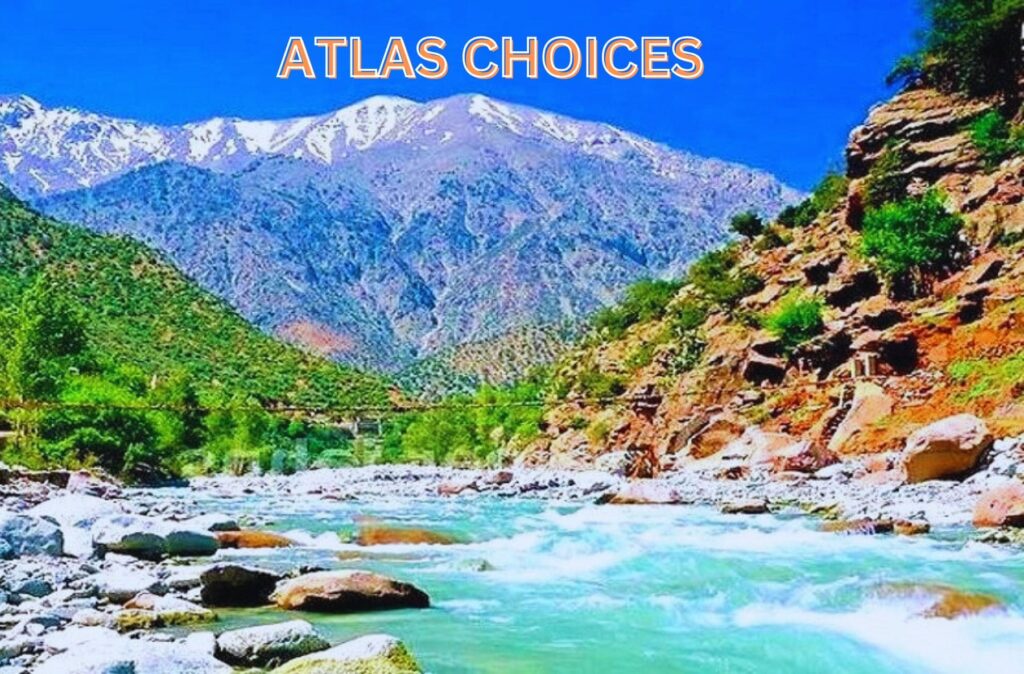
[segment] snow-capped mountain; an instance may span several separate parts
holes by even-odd
[[[699,253],[726,239],[728,217],[749,207],[770,214],[801,196],[770,175],[735,164],[678,151],[603,123],[581,121],[476,95],[463,95],[422,103],[394,97],[375,97],[324,115],[269,121],[219,118],[177,126],[158,126],[69,109],[47,108],[27,97],[0,98],[0,181],[48,213],[101,231],[127,233],[165,251],[179,266],[263,328],[354,363],[392,367],[453,343],[484,338],[525,324],[581,317],[616,298],[622,287],[639,277],[675,275]]]

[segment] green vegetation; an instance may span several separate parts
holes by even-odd
[[[325,406],[376,405],[388,402],[385,381],[310,355],[262,335],[221,302],[203,292],[152,251],[125,238],[98,235],[42,217],[0,189],[0,323],[0,393],[10,403],[0,410],[0,423],[17,433],[3,448],[3,460],[38,467],[53,465],[96,465],[118,473],[137,477],[226,468],[255,461],[269,465],[275,453],[291,452],[297,444],[309,443],[337,449],[348,441],[334,429],[299,430],[263,411],[264,406],[291,404]]]
[[[1024,0],[924,0],[925,11],[929,19],[929,25],[922,35],[922,45],[918,52],[900,59],[889,78],[889,83],[913,81],[919,78],[932,85],[948,91],[956,91],[975,96],[1005,94],[1012,98],[1018,97],[1018,82],[1024,62],[1020,45],[1021,26],[1024,21]]]
[[[996,167],[1000,162],[1014,154],[1024,153],[1024,126],[1012,126],[1001,113],[995,110],[991,110],[978,118],[971,124],[970,131],[972,142],[980,154],[987,168],[991,169]]]
[[[893,290],[898,294],[916,293],[923,288],[922,280],[929,275],[940,273],[953,267],[961,247],[960,232],[962,225],[962,217],[947,211],[939,194],[933,190],[923,195],[888,204],[866,213],[863,229],[862,251],[893,285]]]
[[[600,310],[594,315],[593,324],[598,333],[605,337],[612,339],[619,339],[628,328],[637,323],[658,319],[664,316],[666,308],[681,287],[681,283],[674,281],[642,279],[627,287],[622,301],[617,305]]]
[[[848,178],[836,171],[829,171],[815,188],[810,196],[798,205],[786,207],[777,217],[777,222],[781,225],[787,227],[806,227],[813,223],[819,214],[831,211],[846,195],[848,187]]]
[[[783,298],[776,310],[764,317],[763,326],[781,341],[784,349],[790,351],[821,333],[824,328],[822,313],[823,306],[820,300],[806,297],[794,292]]]
[[[751,239],[761,234],[765,228],[765,223],[757,213],[753,211],[746,211],[733,216],[730,222],[730,229],[737,234],[746,238]]]
[[[877,208],[889,203],[899,201],[907,197],[907,190],[910,180],[902,171],[910,164],[904,144],[892,144],[886,147],[876,162],[871,166],[864,182],[864,208]]]
[[[967,401],[999,399],[1007,395],[1012,398],[1024,397],[1024,353],[1018,352],[996,359],[976,359],[957,361],[948,366],[948,374],[955,383],[968,386],[962,397]]]
[[[687,276],[688,282],[712,305],[727,311],[734,309],[743,298],[759,290],[762,286],[761,280],[751,273],[737,268],[739,260],[739,248],[733,244],[707,252],[690,267]]]
[[[507,387],[484,387],[472,396],[452,397],[443,405],[434,409],[410,412],[393,417],[386,424],[379,455],[373,460],[384,463],[405,462],[458,465],[501,464],[505,450],[517,451],[539,436],[544,409],[542,403],[547,386],[546,378],[537,376]]]
[[[793,236],[781,226],[777,224],[773,224],[765,229],[761,236],[754,242],[753,247],[755,251],[762,252],[789,245],[793,240]]]

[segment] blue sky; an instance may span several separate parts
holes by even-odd
[[[63,0],[0,0],[0,93],[26,93],[49,105],[66,105],[161,123],[178,123],[218,115],[271,118],[323,112],[374,94],[393,94],[423,100],[467,92],[477,92],[578,117],[606,121],[679,148],[741,162],[769,170],[796,187],[809,188],[829,165],[839,165],[848,130],[863,118],[868,106],[890,94],[882,80],[895,58],[910,49],[920,21],[917,0],[651,0],[647,2],[567,2],[523,0],[501,3],[449,1],[337,0],[282,2],[275,0],[117,0],[76,4]],[[695,35],[703,41],[704,76],[697,81],[550,79],[474,80],[457,64],[460,46],[473,35],[525,37],[587,36]],[[276,80],[275,73],[289,35],[330,35],[363,36],[367,53],[378,59],[389,35],[399,35],[412,42],[427,34],[446,38],[451,73],[444,80]]]

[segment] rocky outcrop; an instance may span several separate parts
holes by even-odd
[[[278,607],[287,610],[300,610],[317,612],[344,613],[404,608],[427,608],[431,604],[428,595],[415,586],[374,573],[351,570],[310,573],[282,582],[271,597]]]
[[[860,382],[856,385],[850,408],[830,438],[827,447],[831,452],[839,452],[868,426],[884,419],[892,413],[893,401],[879,385],[869,382]]]
[[[382,634],[376,634],[360,637],[323,651],[295,659],[274,670],[271,674],[420,674],[422,670],[403,643],[394,637]]]
[[[993,436],[981,420],[971,415],[963,414],[941,420],[916,431],[908,438],[901,460],[902,471],[907,482],[913,483],[936,479],[954,479],[974,469],[994,442]]]
[[[240,667],[273,667],[302,656],[328,649],[330,645],[313,627],[309,622],[302,620],[284,622],[226,631],[216,637],[216,656],[225,662]]]

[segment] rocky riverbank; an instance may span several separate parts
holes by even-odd
[[[289,619],[289,610],[340,613],[431,606],[429,594],[409,582],[359,569],[357,561],[326,569],[303,564],[258,566],[223,553],[310,545],[273,529],[274,513],[254,512],[231,518],[209,507],[262,494],[322,501],[362,501],[446,499],[535,499],[620,505],[713,505],[731,514],[811,514],[821,517],[823,530],[847,534],[927,534],[931,527],[977,524],[975,538],[995,543],[1019,542],[1024,516],[1024,437],[993,440],[984,425],[970,418],[954,418],[924,430],[899,454],[814,463],[797,448],[772,448],[771,437],[751,431],[716,453],[714,461],[664,473],[660,479],[633,480],[605,471],[572,472],[523,468],[476,470],[398,466],[309,471],[301,474],[202,478],[174,490],[126,488],[100,476],[64,471],[37,473],[4,467],[0,543],[0,628],[0,672],[229,672],[234,667],[259,667],[280,672],[352,672],[372,661],[385,672],[419,672],[413,656],[395,637],[376,635],[333,645],[307,621]],[[356,545],[452,543],[444,534],[379,521],[354,521]],[[276,605],[282,618],[272,625],[218,631],[216,613],[223,608]],[[167,628],[188,628],[188,635]]]

